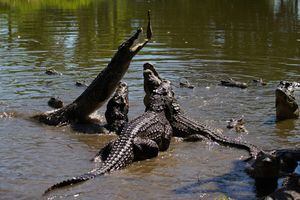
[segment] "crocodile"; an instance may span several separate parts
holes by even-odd
[[[221,80],[219,85],[223,86],[232,87],[237,87],[243,89],[247,88],[248,86],[246,83],[233,80],[234,79],[230,78],[227,80]]]
[[[295,98],[294,92],[295,90],[300,88],[300,84],[295,82],[293,82],[281,81],[278,85],[275,91],[276,103],[275,101],[276,113],[276,117],[277,121],[287,119],[298,118],[300,110]]]
[[[55,126],[59,125],[63,125],[80,122],[84,122],[90,118],[89,115],[102,106],[108,99],[114,91],[120,81],[126,73],[133,58],[151,39],[152,35],[152,31],[150,21],[150,13],[148,10],[148,19],[147,36],[142,43],[137,43],[135,42],[139,37],[142,32],[142,28],[139,28],[134,35],[133,35],[119,46],[117,51],[106,68],[104,68],[80,96],[71,103],[58,110],[47,112],[33,116],[33,119],[37,120],[45,124]]]
[[[174,91],[171,95],[173,99],[167,118],[172,126],[173,132],[173,136],[182,137],[186,140],[194,140],[205,138],[209,139],[220,144],[246,150],[250,153],[250,158],[246,159],[247,163],[246,172],[254,179],[256,184],[264,182],[265,183],[274,183],[275,187],[272,189],[276,189],[278,178],[294,171],[298,164],[297,162],[300,161],[300,148],[268,150],[264,150],[252,144],[240,141],[232,140],[224,136],[220,130],[209,127],[205,124],[196,121],[186,116],[174,96]],[[163,81],[156,70],[154,66],[147,62],[144,66],[151,70],[151,77],[157,88],[162,81]],[[144,82],[144,89],[146,93],[144,101],[147,110],[149,100],[147,99],[150,95],[154,88],[152,83],[150,90]]]
[[[173,136],[184,138],[184,139],[189,141],[193,140],[196,141],[205,138],[226,146],[235,147],[241,149],[247,150],[250,154],[251,157],[254,157],[262,150],[254,145],[242,141],[238,141],[230,139],[223,135],[221,131],[217,129],[211,127],[203,123],[198,122],[192,119],[186,115],[174,96],[174,92],[171,93],[173,99],[170,110],[170,114],[168,115],[168,119],[172,127],[173,131]],[[164,80],[161,78],[153,65],[149,63],[145,63],[144,68],[146,67],[152,71],[152,79],[155,80],[156,86],[157,88],[162,81]],[[147,111],[148,103],[147,97],[151,96],[151,91],[155,91],[147,88],[147,84],[144,84],[144,89],[146,93],[144,101],[145,106]]]
[[[266,200],[289,200],[300,199],[300,175],[298,174],[293,173],[286,178],[284,180],[282,186],[264,198]]]
[[[129,108],[128,95],[128,87],[126,83],[124,82],[120,82],[114,94],[107,103],[105,115],[106,120],[106,124],[103,125],[100,120],[96,119],[90,119],[80,123],[79,122],[71,124],[71,128],[76,131],[84,133],[93,134],[97,134],[102,133],[100,134],[111,133],[120,134],[120,133],[122,129],[128,121],[128,112]]]
[[[164,81],[151,95],[150,94],[148,107],[147,111],[130,122],[123,128],[121,133],[117,139],[105,147],[108,152],[102,159],[103,162],[100,167],[82,175],[63,181],[52,186],[45,191],[45,194],[55,189],[83,182],[108,173],[125,168],[133,162],[137,160],[141,160],[156,157],[159,151],[164,151],[168,149],[172,135],[172,129],[166,117],[166,112],[170,107],[171,102],[173,99],[169,97],[171,90],[171,86],[169,81]],[[144,78],[149,78],[147,69],[144,72]]]
[[[113,132],[120,133],[123,128],[128,122],[128,112],[129,108],[128,93],[128,87],[126,83],[124,82],[120,82],[120,83],[114,94],[107,104],[107,108],[105,114],[107,125],[104,126],[110,131]]]
[[[56,109],[64,107],[63,106],[63,101],[58,98],[52,97],[51,97],[48,102],[48,106],[49,106]]]
[[[247,164],[246,170],[247,174],[255,180],[255,184],[256,192],[258,197],[262,197],[268,195],[272,193],[278,197],[277,192],[274,192],[275,190],[279,192],[281,189],[276,190],[278,185],[278,179],[289,176],[290,174],[294,172],[300,160],[300,148],[291,148],[289,149],[278,149],[270,151],[264,152],[260,152],[255,159],[250,160]]]
[[[297,161],[300,161],[300,148],[265,150],[255,145],[242,141],[233,140],[224,136],[220,130],[211,127],[203,123],[194,120],[188,117],[181,108],[179,104],[176,100],[174,92],[173,91],[170,97],[174,99],[171,104],[170,113],[167,117],[173,129],[173,136],[184,138],[185,140],[192,141],[190,140],[196,141],[205,138],[226,146],[247,150],[251,156],[246,160],[248,166],[246,171],[252,178],[278,178],[281,174],[293,172],[297,165]],[[152,84],[150,90],[146,83],[144,83],[144,89],[146,93],[144,101],[147,111],[147,106],[149,101],[148,98],[151,94],[151,93],[163,80],[158,73],[153,65],[149,63],[145,63],[144,66],[151,70],[151,78],[155,84]]]
[[[248,133],[248,132],[245,127],[244,124],[245,124],[245,120],[244,120],[243,116],[237,119],[233,118],[232,118],[226,122],[228,123],[227,128],[230,129],[234,128],[237,133]]]

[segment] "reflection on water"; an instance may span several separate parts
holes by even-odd
[[[83,0],[65,1],[47,0],[43,1],[1,0],[0,5],[0,138],[0,189],[1,197],[9,199],[39,199],[44,189],[56,182],[90,170],[95,166],[90,160],[100,147],[115,137],[111,136],[84,135],[73,131],[68,127],[49,127],[27,120],[33,113],[48,110],[47,101],[52,96],[60,97],[65,103],[71,102],[85,89],[74,86],[76,81],[85,81],[89,83],[106,66],[118,45],[137,28],[146,24],[146,10],[152,10],[154,40],[135,57],[125,78],[130,88],[130,119],[143,112],[142,64],[147,61],[155,63],[162,76],[173,81],[177,98],[189,115],[198,120],[223,129],[231,137],[238,137],[269,149],[281,147],[299,146],[300,120],[289,120],[275,124],[274,89],[280,80],[299,81],[300,61],[300,8],[297,0],[191,0],[187,1],[175,0],[171,1],[105,0]],[[155,159],[136,163],[127,169],[54,194],[56,199],[62,197],[72,198],[94,199],[100,197],[106,199],[138,199],[142,196],[146,199],[209,199],[227,196],[237,199],[255,199],[254,183],[243,171],[244,166],[238,158],[248,156],[244,151],[230,149],[214,144],[198,143],[192,144],[173,141],[170,150],[161,154]],[[243,115],[245,117],[248,134],[236,134],[226,130],[226,120]],[[250,87],[244,90],[219,86],[220,79],[230,78],[249,83]],[[180,79],[185,79],[196,86],[193,90],[178,87]],[[49,67],[61,72],[62,76],[49,76],[44,73]],[[262,78],[268,84],[264,86],[251,85],[252,79]],[[101,108],[97,113],[103,115],[105,108]]]

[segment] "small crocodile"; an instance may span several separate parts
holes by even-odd
[[[126,123],[127,125],[128,119],[129,102],[128,99],[128,87],[126,83],[124,82],[120,82],[114,94],[110,99],[107,104],[105,115],[106,121],[107,123],[104,125],[101,124],[99,120],[95,119],[86,120],[84,123],[75,123],[71,125],[71,126],[73,130],[85,133],[93,134],[98,133],[104,133],[113,132],[117,134],[119,134]]]
[[[244,124],[245,124],[245,120],[244,120],[243,116],[237,119],[232,118],[226,122],[228,123],[227,128],[230,129],[234,128],[237,133],[248,133],[248,132],[245,127]]]
[[[172,98],[169,98],[171,86],[169,81],[165,81],[150,95],[149,100],[148,109],[145,113],[128,123],[123,129],[120,135],[110,146],[109,152],[103,160],[101,167],[93,170],[83,175],[75,177],[71,179],[63,181],[52,186],[45,191],[45,194],[51,191],[51,190],[67,186],[86,181],[113,171],[123,169],[134,161],[157,156],[158,152],[161,151],[167,150],[169,146],[172,134],[172,129],[167,119],[165,113],[171,103]],[[147,78],[147,69],[144,73],[144,77]]]
[[[171,105],[170,112],[171,112],[168,118],[173,130],[173,136],[185,138],[185,140],[191,141],[192,140],[196,140],[206,138],[223,145],[237,148],[246,150],[250,153],[251,157],[254,157],[262,150],[254,145],[244,142],[230,139],[223,135],[221,131],[213,128],[203,123],[198,122],[190,118],[186,115],[177,101],[174,96],[174,91],[172,95],[173,100]],[[156,87],[163,81],[158,74],[158,73],[153,65],[149,63],[145,63],[143,67],[147,66],[147,68],[151,69],[152,73],[152,78],[156,83]],[[147,101],[148,103],[147,97],[151,95],[151,90],[145,88],[146,95],[144,101],[147,110]],[[147,86],[145,83],[143,87]]]
[[[276,190],[271,194],[264,198],[266,200],[291,200],[300,199],[300,175],[298,174],[292,174],[285,178],[281,187]]]
[[[105,113],[105,117],[107,122],[106,128],[112,132],[120,133],[123,128],[128,122],[128,112],[129,108],[128,93],[128,87],[126,83],[124,82],[120,82],[120,83],[114,94],[107,104],[107,108]]]
[[[49,106],[56,109],[64,107],[63,106],[63,101],[58,98],[52,97],[51,97],[48,102],[48,106]]]
[[[221,80],[220,83],[221,86],[233,87],[237,87],[243,89],[247,88],[248,86],[246,83],[233,80],[234,79],[230,78],[227,80]]]
[[[275,104],[276,108],[276,116],[277,120],[282,120],[287,119],[298,118],[300,110],[295,98],[294,92],[296,89],[300,89],[300,84],[295,82],[291,82],[281,81],[277,87],[275,92],[276,100]]]

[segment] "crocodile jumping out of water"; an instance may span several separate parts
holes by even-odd
[[[275,104],[276,108],[276,116],[277,120],[282,120],[287,119],[298,118],[300,110],[295,98],[294,92],[296,89],[300,89],[300,83],[292,82],[281,81],[277,87],[275,91],[276,100]]]
[[[103,69],[93,81],[86,89],[76,100],[60,109],[52,112],[48,112],[40,114],[33,116],[33,118],[45,124],[54,126],[87,121],[89,120],[89,115],[102,106],[108,99],[114,91],[120,81],[123,77],[129,67],[130,63],[132,59],[150,40],[152,36],[152,33],[150,21],[150,14],[148,11],[148,19],[147,36],[145,40],[141,43],[135,43],[139,36],[142,32],[142,28],[138,29],[136,33],[127,40],[120,45],[117,51],[106,68]]]
[[[146,112],[128,123],[123,129],[119,137],[115,141],[111,143],[109,151],[104,158],[102,158],[103,163],[100,167],[90,172],[56,184],[52,186],[45,191],[45,194],[54,189],[63,187],[86,181],[113,171],[125,168],[127,166],[136,160],[140,160],[150,158],[157,156],[159,151],[164,151],[168,149],[172,134],[172,129],[166,117],[166,113],[170,106],[172,98],[169,98],[171,92],[171,86],[169,81],[163,81],[163,83],[150,95],[149,100],[148,108]],[[146,69],[144,72],[144,78],[148,77]]]

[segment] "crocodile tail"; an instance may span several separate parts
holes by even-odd
[[[66,180],[63,181],[53,185],[47,189],[44,193],[44,195],[45,195],[51,191],[56,189],[64,187],[69,186],[76,184],[92,179],[96,176],[97,176],[97,174],[87,173],[89,174],[85,174],[80,176],[74,177],[70,179]]]

